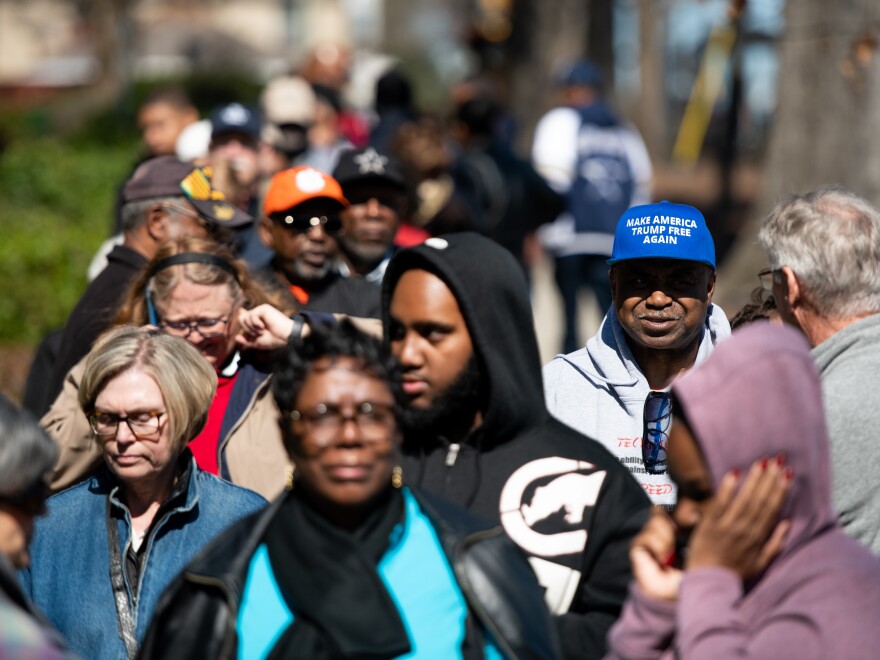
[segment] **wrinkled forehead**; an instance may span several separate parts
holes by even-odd
[[[297,396],[297,402],[304,399],[339,400],[365,398],[365,400],[382,401],[390,404],[395,401],[389,382],[373,368],[361,359],[348,356],[322,356],[309,364]]]
[[[463,323],[463,315],[456,295],[444,279],[431,270],[416,267],[402,272],[394,284],[391,298],[390,313],[393,318],[399,321],[405,319],[454,323]]]
[[[635,259],[620,261],[610,267],[620,273],[640,273],[648,275],[663,276],[674,274],[707,275],[713,272],[709,266],[700,262],[670,258],[649,258],[645,259]]]
[[[231,288],[236,286],[234,282],[214,284],[202,284],[193,281],[186,277],[184,270],[188,265],[180,265],[169,268],[179,269],[174,282],[162,296],[153,294],[153,303],[162,309],[165,314],[186,313],[198,313],[202,311],[213,313],[223,312],[228,313],[236,302],[236,297]]]
[[[272,213],[271,217],[290,215],[297,216],[320,215],[337,215],[345,206],[334,199],[323,197],[317,197],[305,201],[293,207]]]

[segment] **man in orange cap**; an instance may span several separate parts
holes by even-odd
[[[274,252],[271,263],[257,275],[270,289],[294,298],[299,308],[313,312],[343,313],[353,316],[380,318],[379,286],[359,278],[343,278],[338,269],[336,236],[342,227],[338,213],[349,205],[338,182],[327,174],[306,165],[281,171],[272,178],[264,199],[260,235],[264,244]]]

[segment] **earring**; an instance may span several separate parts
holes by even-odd
[[[295,465],[290,465],[287,469],[285,479],[285,490],[290,491],[294,490],[295,486]]]
[[[396,489],[400,489],[403,484],[403,470],[400,465],[396,465],[392,470],[391,482],[392,486]]]

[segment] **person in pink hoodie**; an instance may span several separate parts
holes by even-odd
[[[658,511],[634,540],[630,551],[634,579],[621,617],[608,634],[611,659],[690,658],[876,658],[880,652],[880,560],[844,533],[831,506],[828,440],[819,379],[806,339],[793,329],[760,322],[743,328],[721,344],[706,362],[683,377],[672,388],[674,414],[666,447],[669,473],[679,488],[679,500],[671,517]]]

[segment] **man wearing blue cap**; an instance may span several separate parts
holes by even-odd
[[[607,259],[610,254],[617,220],[628,207],[650,202],[651,163],[646,147],[636,129],[618,118],[602,96],[602,78],[598,67],[586,60],[577,60],[568,65],[557,78],[564,104],[548,112],[536,126],[532,157],[535,168],[555,191],[565,196],[565,209],[553,222],[538,228],[538,236],[543,246],[554,258],[555,279],[563,301],[565,324],[563,352],[570,352],[582,345],[577,325],[577,302],[580,289],[589,285],[602,312],[610,306]]]
[[[665,471],[665,442],[670,410],[667,388],[678,375],[707,358],[718,341],[731,334],[724,311],[711,303],[715,285],[715,253],[713,240],[700,211],[690,206],[662,202],[627,209],[617,224],[610,264],[610,280],[613,302],[596,334],[582,349],[553,359],[543,370],[547,407],[553,415],[584,434],[599,440],[627,466],[654,502],[671,507],[675,501],[675,490]]]

